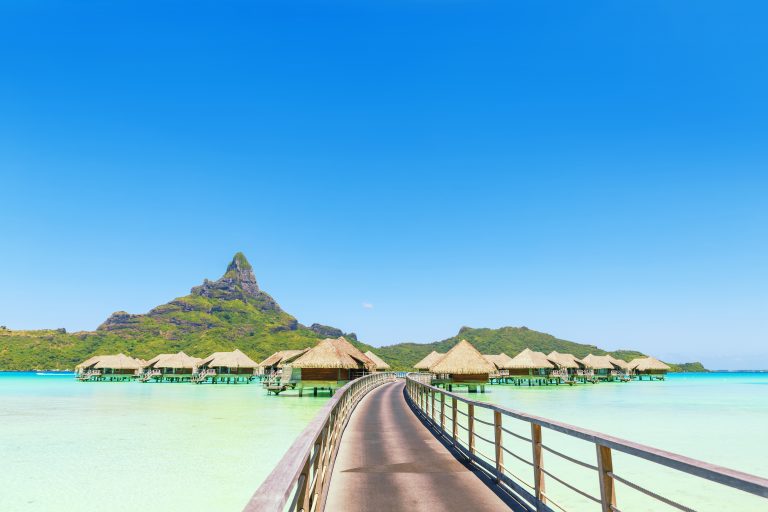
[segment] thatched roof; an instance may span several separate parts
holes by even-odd
[[[498,369],[502,369],[504,365],[513,359],[504,353],[495,355],[483,355],[484,358]]]
[[[550,361],[560,368],[580,368],[584,366],[583,362],[572,354],[566,353],[559,353],[555,351],[551,351],[546,357]]]
[[[173,356],[175,354],[166,353],[162,353],[164,354],[159,354],[156,356],[145,362],[144,366],[149,367],[153,367],[155,363],[166,358]]]
[[[546,355],[541,352],[532,351],[528,347],[519,354],[503,365],[503,369],[549,369],[556,368],[554,364],[548,360]]]
[[[335,340],[329,338],[321,341],[315,346],[296,359],[291,365],[295,368],[326,368],[349,369],[360,369],[366,366],[361,360],[354,358],[341,347],[338,343],[334,343]],[[366,356],[366,360],[370,361]]]
[[[101,357],[106,357],[104,356],[93,356],[82,362],[75,367],[76,369],[83,368],[87,368],[94,365]]]
[[[617,364],[612,362],[610,356],[598,356],[590,354],[582,359],[582,361],[588,368],[599,370],[599,369],[603,369],[612,370],[621,367]]]
[[[444,374],[462,375],[471,374],[485,374],[493,372],[496,370],[495,366],[487,361],[479,351],[475,347],[465,340],[462,340],[452,348],[441,358],[428,369],[433,373]]]
[[[116,355],[109,355],[95,356],[78,366],[85,368],[92,367],[95,369],[132,369],[134,370],[142,368],[142,363],[131,357],[121,353]]]
[[[244,368],[255,368],[259,365],[237,348],[233,352],[215,352],[203,360],[199,361],[198,366],[211,367]]]
[[[608,357],[609,361],[620,368],[624,370],[626,370],[630,369],[629,364],[629,363],[621,359],[616,358],[610,355],[606,356]]]
[[[364,354],[376,364],[376,370],[387,370],[391,368],[389,364],[388,364],[382,359],[371,351],[368,351]]]
[[[342,336],[331,340],[339,349],[345,352],[354,359],[361,362],[368,371],[372,371],[376,370],[376,363],[363,353],[363,352],[353,345]]]
[[[414,368],[420,370],[427,370],[444,356],[445,354],[440,353],[433,351],[426,356],[420,361],[414,365]]]
[[[310,349],[308,348],[298,350],[285,350],[276,352],[258,364],[261,368],[265,367],[276,366],[279,368],[296,359]]]
[[[660,371],[667,370],[665,371],[672,370],[670,366],[653,357],[648,357],[644,358],[639,358],[632,360],[629,364],[630,368],[639,371],[651,371],[656,370]]]
[[[192,357],[181,351],[179,353],[173,354],[162,354],[147,362],[145,366],[156,368],[191,369],[196,367],[203,359]]]

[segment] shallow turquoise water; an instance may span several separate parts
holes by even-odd
[[[160,383],[78,383],[70,376],[46,376],[6,373],[0,375],[0,459],[3,469],[0,479],[0,511],[25,511],[78,510],[95,503],[102,510],[125,511],[150,507],[157,510],[240,510],[280,457],[328,398],[271,396],[259,385],[204,385]]]
[[[268,397],[259,385],[214,385],[115,383],[76,383],[71,376],[57,377],[28,374],[0,374],[0,459],[4,468],[0,479],[0,511],[76,510],[91,502],[113,511],[150,507],[160,509],[239,510],[294,439],[328,398]],[[558,420],[768,477],[768,374],[692,374],[669,377],[666,382],[642,382],[550,387],[491,386],[488,393],[470,395],[526,412]],[[685,477],[618,454],[614,456],[615,472],[700,510],[768,510],[768,502]],[[595,475],[545,453],[545,467],[591,493],[598,493]],[[593,446],[544,431],[544,444],[593,463],[595,455]],[[549,479],[547,491],[569,510],[597,510],[596,506]],[[668,510],[619,485],[616,496],[621,510]],[[529,479],[530,468],[509,458],[506,465],[520,476]],[[525,457],[530,457],[530,446],[517,445],[510,438],[505,445]],[[526,425],[506,425],[525,435]]]

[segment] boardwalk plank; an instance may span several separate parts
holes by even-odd
[[[326,510],[335,512],[406,511],[474,512],[508,510],[509,506],[488,487],[481,482],[477,475],[456,459],[447,448],[433,436],[410,409],[403,395],[404,382],[385,385],[371,392],[357,407],[344,433],[332,475]]]

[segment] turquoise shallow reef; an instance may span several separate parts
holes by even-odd
[[[112,383],[78,383],[70,376],[40,376],[33,373],[0,373],[0,449],[4,470],[0,486],[0,511],[76,510],[91,503],[116,512],[148,507],[169,510],[185,509],[239,510],[286,449],[328,398],[268,397],[259,385],[219,385]],[[490,387],[490,392],[474,397],[720,464],[765,476],[768,444],[764,442],[768,415],[768,373],[671,375],[665,382],[608,383],[570,387]],[[724,491],[722,487],[698,482],[616,454],[615,471],[653,489],[679,497],[682,502],[701,510],[725,510],[737,503],[752,511],[768,502]],[[546,454],[547,468],[595,491],[595,476]],[[545,432],[545,443],[591,462],[595,449]],[[663,510],[638,497],[635,492],[619,486],[617,499],[631,510]],[[591,506],[549,481],[548,491],[561,496],[569,510],[592,510]],[[526,478],[528,471],[509,462],[511,469]],[[526,455],[530,447],[511,447]]]

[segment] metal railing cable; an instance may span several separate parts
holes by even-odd
[[[612,451],[618,452],[689,475],[720,484],[729,488],[768,499],[768,479],[694,459],[612,436],[517,411],[485,402],[481,402],[432,386],[422,374],[416,379],[406,376],[406,393],[409,400],[431,425],[438,434],[452,442],[455,448],[472,464],[486,473],[499,484],[510,490],[525,502],[523,506],[533,511],[554,512],[549,504],[563,511],[563,506],[552,501],[545,491],[545,478],[555,481],[586,499],[600,504],[602,512],[617,512],[616,483],[622,484],[659,502],[685,512],[693,512],[690,508],[614,473]],[[599,499],[544,467],[542,454],[545,450],[567,461],[597,473],[600,495]],[[551,431],[594,444],[598,464],[591,464],[566,454],[542,443],[542,430]],[[532,467],[534,486],[530,485],[504,466],[504,453]],[[504,433],[531,444],[532,460],[527,460],[504,446]],[[530,439],[504,426],[514,420],[527,424],[531,430]],[[477,434],[476,424],[492,427],[494,439]],[[493,458],[477,449],[476,441],[495,447]],[[476,409],[493,412],[493,422],[484,421],[476,416]],[[456,420],[459,414],[467,418],[466,427]],[[452,417],[452,425],[447,429],[445,420]],[[426,409],[425,404],[432,404],[432,414]],[[519,486],[517,481],[530,488],[531,492]],[[436,416],[436,404],[440,405],[439,418]],[[459,404],[465,404],[466,413],[459,409]]]

